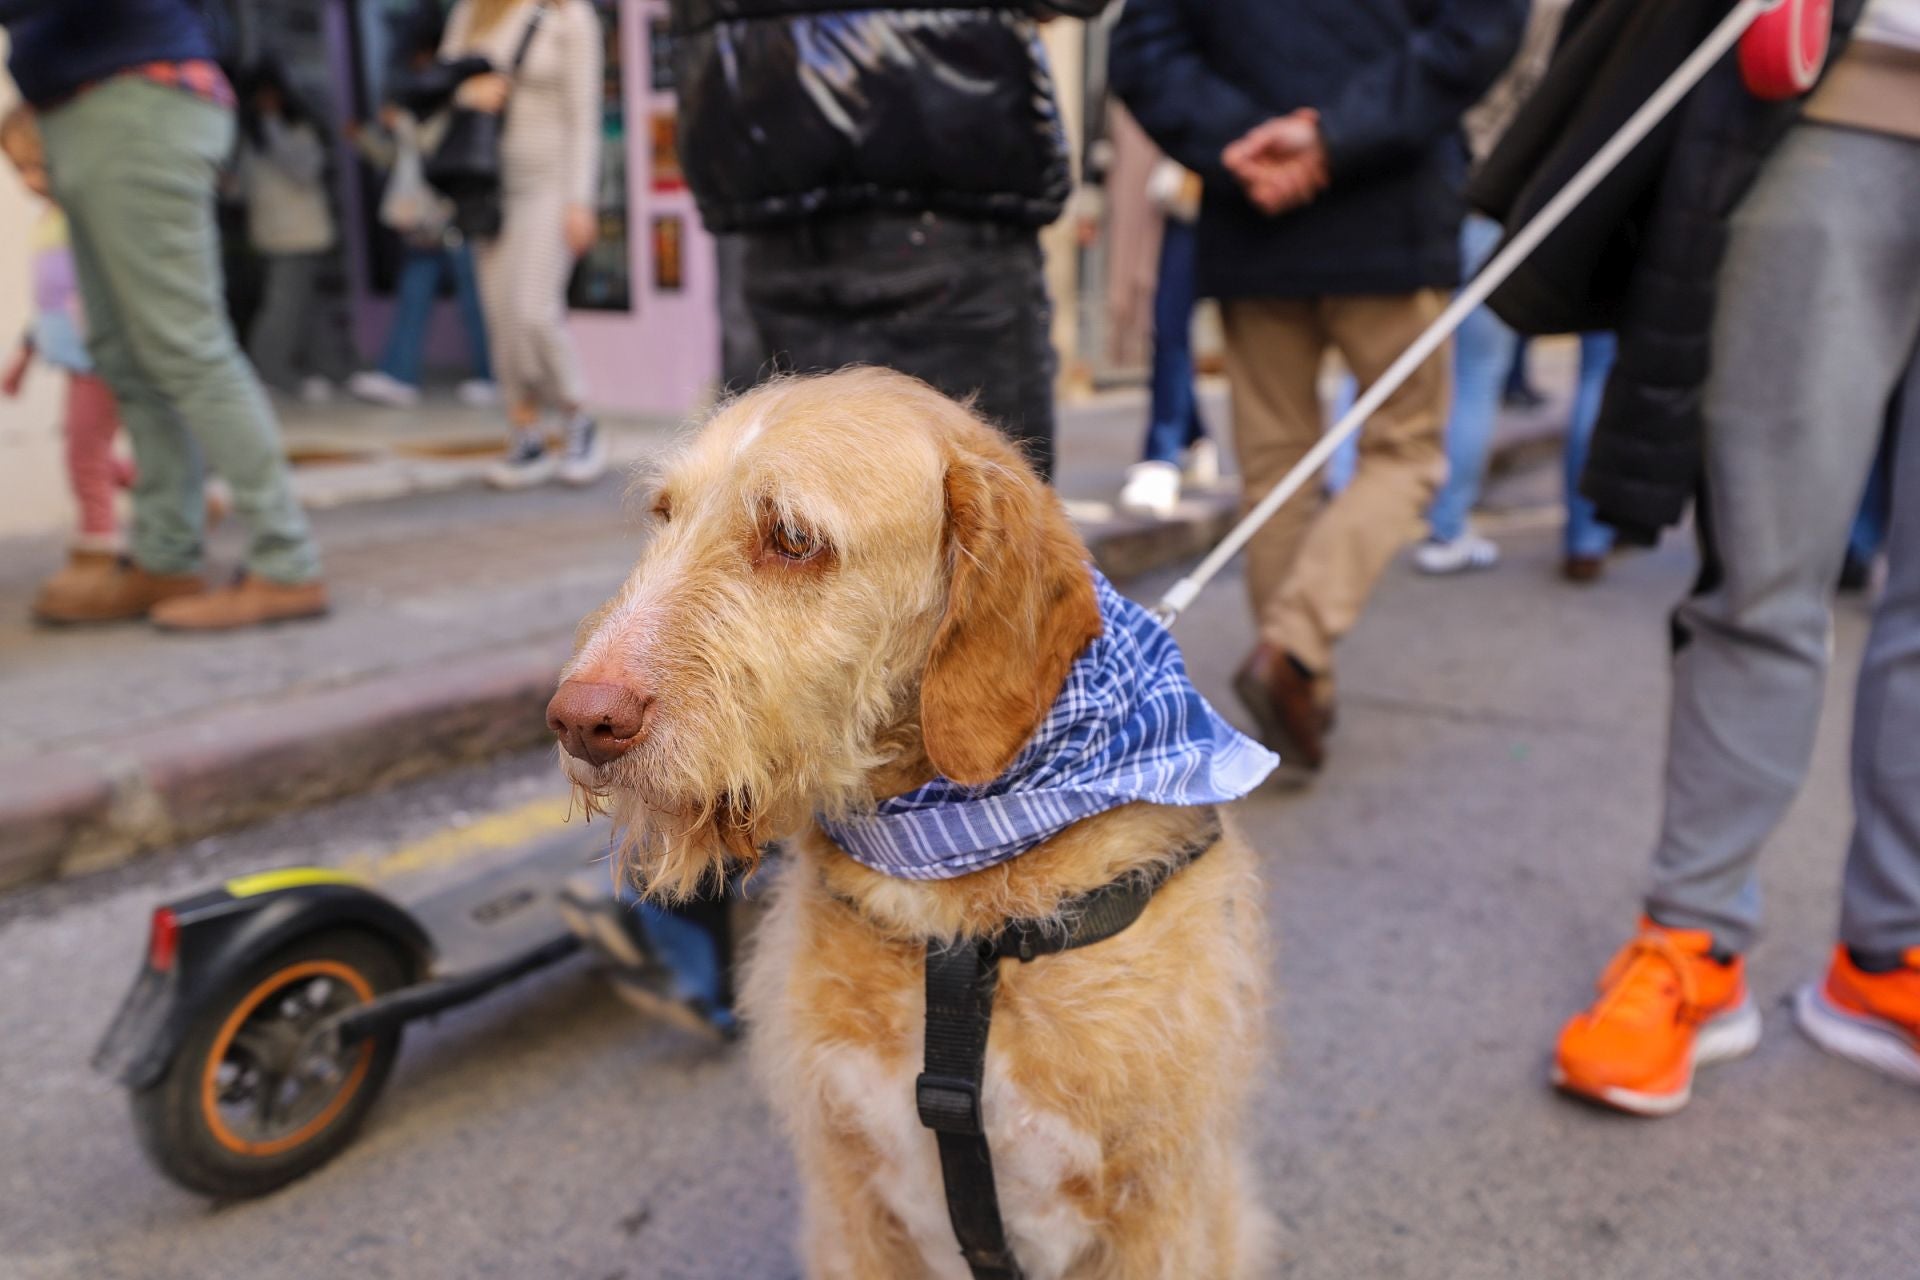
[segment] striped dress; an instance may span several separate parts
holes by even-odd
[[[499,236],[476,243],[476,263],[496,376],[507,403],[572,408],[585,400],[586,391],[568,330],[565,291],[574,262],[563,237],[565,213],[573,205],[595,208],[601,135],[603,37],[600,19],[587,0],[553,0],[520,66],[509,101],[502,147],[504,218]],[[449,59],[476,53],[486,57],[505,72],[539,3],[523,0],[487,31],[472,33],[472,0],[459,0],[450,16],[440,55]]]

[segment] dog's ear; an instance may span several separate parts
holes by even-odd
[[[946,607],[933,641],[921,688],[921,729],[929,761],[943,775],[961,784],[980,785],[1000,775],[1029,739],[1058,696],[1071,663],[1103,627],[1085,551],[1055,496],[996,439],[987,449],[959,447],[950,456],[944,481],[949,588]]]

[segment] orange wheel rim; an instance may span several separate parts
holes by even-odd
[[[325,977],[341,981],[365,1003],[375,998],[371,986],[360,972],[339,961],[317,959],[294,964],[271,974],[246,994],[224,1021],[205,1060],[201,1088],[201,1108],[208,1131],[222,1148],[241,1156],[265,1159],[302,1145],[329,1125],[357,1092],[371,1064],[374,1046],[371,1040],[363,1043],[345,1080],[322,1109],[293,1132],[272,1139],[252,1141],[234,1132],[220,1113],[218,1073],[237,1032],[260,1005],[286,985],[306,978]]]

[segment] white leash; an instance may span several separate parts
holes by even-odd
[[[1740,0],[1705,40],[1546,205],[1509,242],[1456,296],[1449,306],[1370,387],[1273,490],[1242,519],[1192,572],[1173,584],[1152,611],[1168,627],[1278,509],[1293,497],[1344,443],[1456,331],[1465,320],[1676,105],[1738,41],[1755,18],[1779,5],[1783,0]]]

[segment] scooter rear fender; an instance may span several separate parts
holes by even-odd
[[[434,944],[418,920],[398,903],[351,876],[319,868],[296,868],[233,879],[220,887],[166,904],[155,914],[170,910],[178,934],[163,968],[157,966],[153,944],[94,1056],[93,1066],[133,1089],[147,1088],[162,1077],[194,1017],[258,959],[315,933],[338,928],[360,928],[390,943],[402,959],[410,983],[427,978],[434,959]]]

